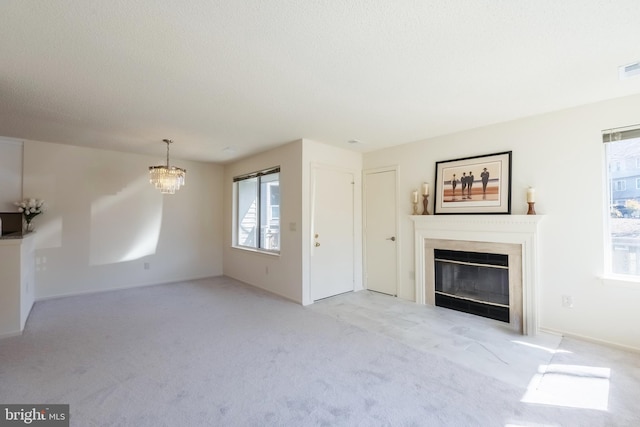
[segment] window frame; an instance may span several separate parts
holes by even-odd
[[[232,247],[244,250],[263,253],[271,255],[279,255],[281,250],[281,218],[274,218],[268,217],[272,220],[277,220],[278,230],[278,245],[277,249],[270,249],[260,246],[264,246],[261,230],[263,226],[262,200],[270,195],[270,190],[274,185],[266,185],[264,191],[262,179],[275,174],[280,174],[281,170],[280,166],[276,166],[265,169],[233,177],[233,236]],[[255,214],[256,218],[255,231],[255,246],[242,244],[239,242],[241,221],[238,216],[240,209],[240,204],[241,200],[240,195],[239,182],[256,178]],[[277,186],[280,187],[280,176],[278,176]],[[279,200],[278,208],[282,205],[282,201]],[[266,184],[274,181],[268,181],[263,184]],[[269,210],[270,204],[265,208]]]
[[[618,205],[621,200],[616,200],[616,193],[640,189],[637,184],[639,179],[636,177],[636,186],[631,185],[632,189],[627,191],[626,179],[630,177],[620,177],[618,173],[625,172],[624,163],[630,161],[632,156],[621,159],[614,156],[610,157],[609,148],[607,144],[640,138],[640,124],[623,128],[609,129],[602,132],[604,173],[605,199],[603,204],[604,222],[604,271],[600,277],[604,285],[637,288],[640,284],[640,271],[630,272],[614,272],[614,253],[613,218],[612,208]],[[616,182],[622,182],[622,189],[617,189]],[[621,168],[616,167],[618,164]]]

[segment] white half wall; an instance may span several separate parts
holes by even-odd
[[[43,142],[24,141],[24,196],[45,199],[49,210],[34,219],[36,231],[36,299],[193,279],[222,274],[222,166],[212,164],[172,159],[172,163],[187,169],[186,185],[174,195],[163,195],[148,182],[148,166],[160,163],[156,157]]]
[[[434,186],[435,162],[513,150],[512,214],[526,214],[526,190],[529,185],[536,188],[536,212],[547,215],[541,229],[539,250],[540,284],[540,328],[633,348],[640,349],[640,334],[636,331],[640,320],[640,285],[617,286],[603,283],[601,279],[604,269],[604,222],[608,213],[604,181],[604,150],[601,137],[602,130],[640,123],[640,96],[637,95],[532,117],[372,152],[364,155],[364,169],[370,169],[398,164],[399,171],[400,211],[406,214],[400,223],[400,238],[402,267],[399,297],[414,301],[413,225],[409,217],[411,213],[410,193],[425,181]],[[562,308],[562,295],[573,296],[574,308]],[[429,210],[433,212],[433,199]]]

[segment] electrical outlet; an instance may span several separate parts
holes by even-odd
[[[569,295],[563,295],[562,298],[562,307],[567,308],[573,308],[573,297]]]
[[[267,274],[268,276],[269,272],[269,268],[267,265],[265,268],[265,274]]]
[[[145,262],[143,266],[144,266],[144,270],[149,270],[150,268],[150,264],[149,262]]]

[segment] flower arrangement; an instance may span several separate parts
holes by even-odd
[[[31,230],[31,221],[38,215],[45,211],[45,207],[44,200],[38,199],[29,198],[19,202],[13,203],[18,207],[18,211],[22,213],[25,220],[27,224],[27,230]]]

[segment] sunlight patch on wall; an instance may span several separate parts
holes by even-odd
[[[573,365],[549,364],[551,365],[540,365],[538,372],[530,382],[524,396],[520,401],[527,403],[606,411],[608,410],[608,402],[610,382],[610,369],[608,368]]]
[[[62,233],[63,223],[61,215],[54,218],[46,218],[46,222],[40,225],[35,221],[36,227],[35,240],[37,249],[45,249],[58,248],[62,246]],[[45,217],[43,216],[38,219]]]
[[[157,211],[145,222],[144,226],[139,229],[137,236],[131,236],[132,240],[130,250],[121,257],[120,262],[135,260],[155,253],[157,248],[162,220],[162,208],[161,204]]]
[[[140,177],[114,195],[107,195],[101,196],[91,204],[91,224],[90,265],[102,265],[135,260],[155,253],[159,237],[162,219],[162,207],[163,199],[161,194],[149,187],[147,178]]]

